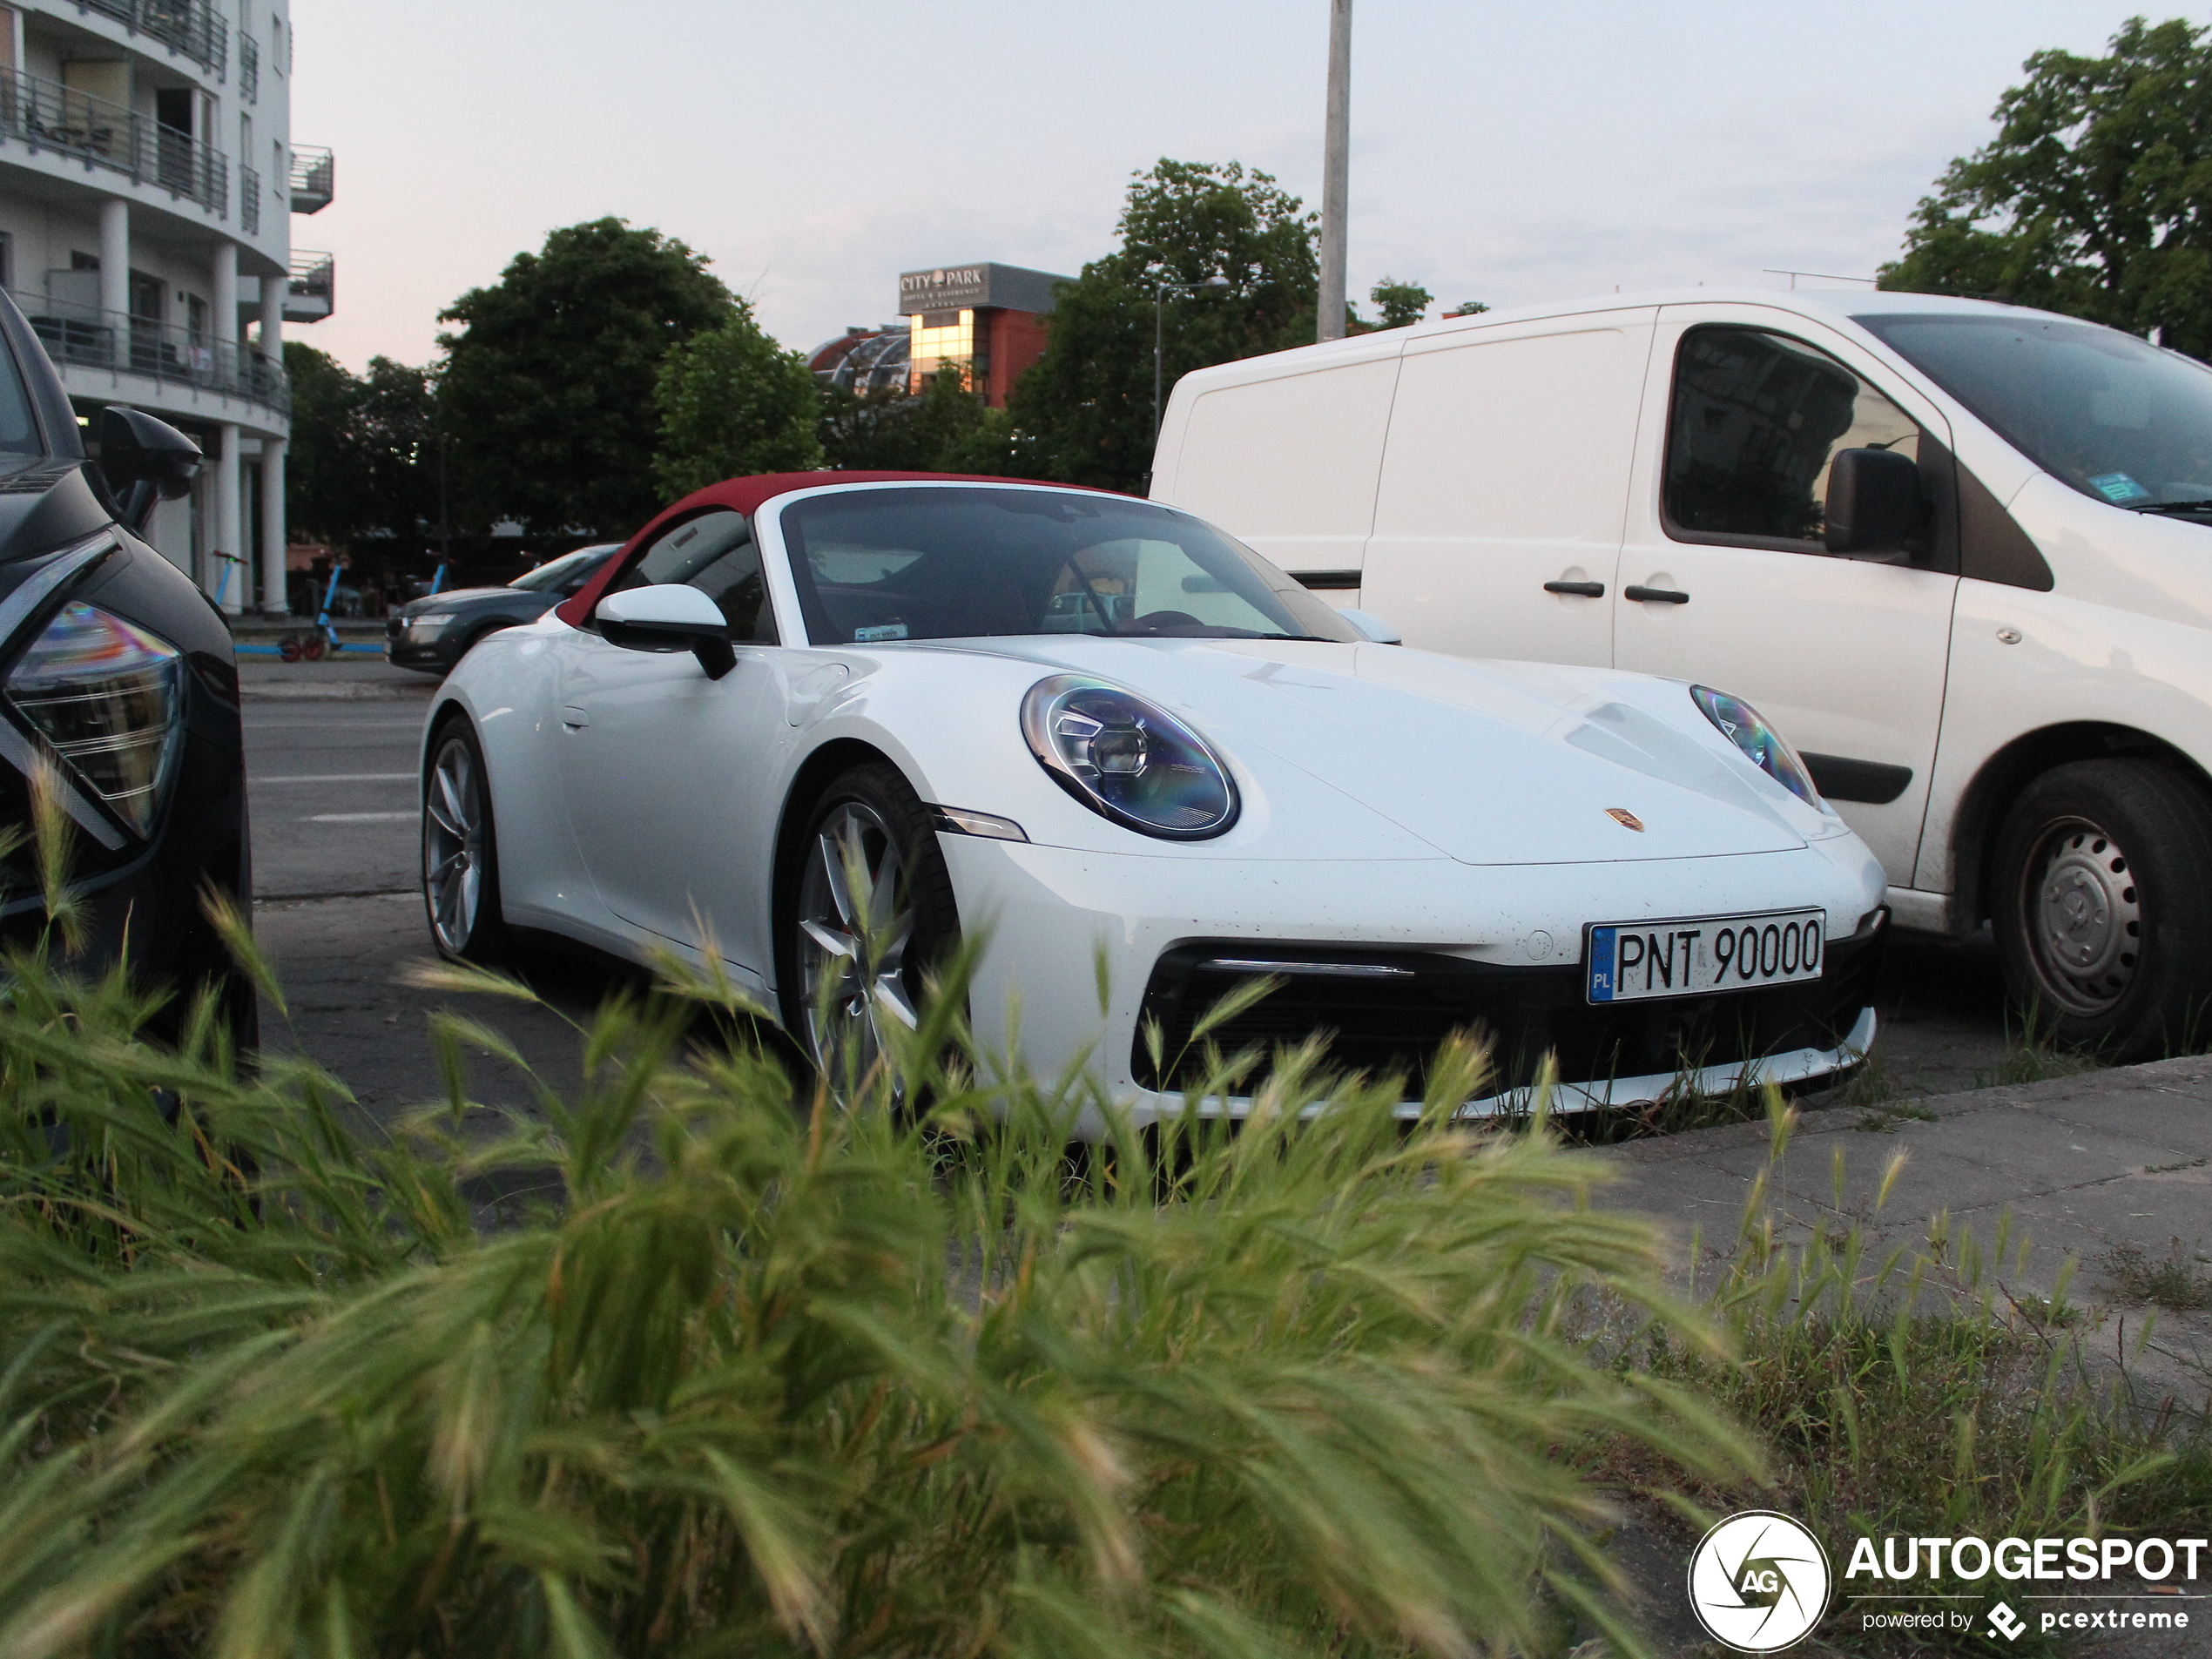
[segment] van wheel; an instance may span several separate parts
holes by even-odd
[[[2057,767],[2032,782],[2005,818],[1994,859],[1993,931],[2010,995],[2041,1030],[2060,1044],[2093,1049],[2112,1063],[2128,1063],[2186,1051],[2208,1027],[2206,1002],[2212,988],[2212,894],[2202,876],[2212,865],[2212,817],[2198,793],[2176,772],[2155,764],[2118,759],[2077,762]]]

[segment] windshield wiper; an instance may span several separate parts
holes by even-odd
[[[2212,513],[2212,498],[2181,502],[2144,503],[2140,505],[2130,505],[2127,510],[2145,514],[2176,514]]]

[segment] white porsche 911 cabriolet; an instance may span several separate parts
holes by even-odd
[[[1497,1073],[1477,1112],[1521,1102],[1545,1054],[1557,1056],[1560,1109],[1645,1102],[1688,1086],[1723,1091],[1748,1076],[1794,1084],[1854,1065],[1873,1040],[1871,977],[1885,917],[1882,867],[1818,796],[1797,758],[1752,710],[1717,690],[1611,671],[1446,658],[1377,641],[1374,620],[1337,612],[1219,530],[1163,505],[1066,487],[930,476],[813,473],[740,479],[691,496],[648,524],[587,589],[537,622],[497,633],[465,658],[436,697],[424,745],[424,883],[433,938],[448,955],[495,958],[515,928],[546,930],[634,958],[711,950],[817,1056],[847,1038],[868,1052],[890,1021],[912,1023],[926,968],[966,927],[988,940],[969,1000],[978,1043],[1051,1076],[1078,1057],[1137,1119],[1180,1103],[1197,1020],[1232,988],[1263,975],[1276,988],[1207,1035],[1226,1054],[1328,1034],[1337,1064],[1404,1074],[1417,1099],[1428,1055],[1454,1029],[1488,1033]]]

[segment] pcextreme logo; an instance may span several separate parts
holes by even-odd
[[[1739,1653],[1766,1654],[1786,1649],[1810,1633],[1826,1608],[1831,1577],[1827,1554],[1817,1539],[1798,1521],[1776,1512],[1748,1511],[1729,1516],[1707,1533],[1690,1557],[1688,1582],[1689,1601],[1699,1622],[1714,1639]]]

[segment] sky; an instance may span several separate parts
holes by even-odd
[[[987,260],[1069,274],[1110,249],[1129,177],[1160,158],[1244,162],[1318,206],[1328,0],[668,0],[617,7],[598,0],[294,0],[293,139],[336,149],[336,201],[293,225],[293,246],[336,254],[336,315],[287,331],[359,369],[375,354],[420,364],[436,355],[437,312],[560,226],[612,213],[699,249],[783,344],[806,349],[852,326],[894,320],[900,271]],[[1994,103],[2038,49],[2098,52],[2140,4],[2094,0],[1354,0],[1349,292],[1360,300],[1385,276],[1421,283],[1445,306],[1477,299],[1495,306],[1693,283],[1782,286],[1772,268],[1864,277],[1896,253],[1913,206],[1950,160],[1988,139]]]

